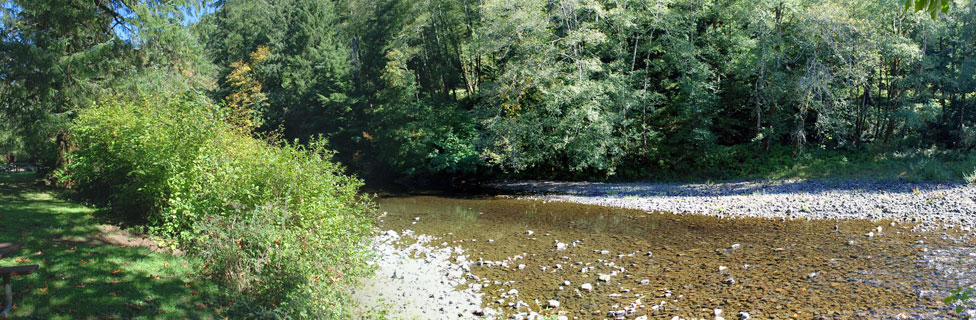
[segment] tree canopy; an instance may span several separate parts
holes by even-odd
[[[474,0],[313,0],[131,1],[6,1],[3,6],[0,69],[3,123],[21,134],[55,141],[58,126],[97,92],[135,90],[127,79],[141,70],[162,70],[155,85],[179,85],[205,92],[215,101],[238,106],[260,132],[303,140],[322,135],[328,139],[343,163],[366,175],[413,176],[515,173],[533,176],[584,177],[634,177],[743,164],[758,158],[794,157],[805,150],[892,152],[936,146],[944,150],[971,150],[974,145],[974,2],[966,0],[853,1],[849,0],[672,1],[584,0],[547,1]],[[933,19],[904,10],[940,13]]]

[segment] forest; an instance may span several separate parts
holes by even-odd
[[[221,1],[174,5],[101,0],[79,6],[11,1],[4,5],[2,79],[4,149],[56,166],[57,129],[103,92],[131,90],[133,79],[155,75],[163,87],[176,82],[230,108],[238,108],[258,133],[303,141],[322,135],[344,165],[366,177],[505,176],[581,179],[642,179],[680,174],[719,178],[760,173],[766,167],[792,163],[806,154],[853,154],[866,161],[894,154],[940,154],[958,162],[976,146],[974,99],[976,80],[974,2],[953,1],[935,18],[903,9],[903,1],[512,1],[502,0],[468,1],[304,1]]]
[[[28,164],[46,185],[66,190],[73,199],[112,211],[173,248],[189,248],[208,280],[236,290],[220,298],[255,318],[349,316],[333,306],[349,297],[333,288],[369,273],[367,244],[379,211],[359,190],[367,183],[433,184],[528,179],[587,181],[717,181],[744,179],[838,178],[976,183],[976,0],[79,0],[0,0],[0,164]]]

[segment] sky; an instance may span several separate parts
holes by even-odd
[[[199,21],[203,16],[214,13],[219,7],[216,3],[207,3],[196,8],[191,6],[182,9],[183,14],[181,23],[185,26],[193,24]],[[0,30],[5,29],[4,21],[8,14],[17,14],[20,10],[16,3],[11,0],[0,0]],[[117,25],[112,29],[120,39],[127,41],[132,39],[130,30],[128,26]],[[134,12],[119,12],[123,17],[130,18],[135,16]],[[212,1],[203,1],[210,2]]]
[[[181,24],[185,26],[193,24],[199,21],[202,17],[215,12],[219,8],[215,5],[205,4],[197,8],[191,6],[182,8],[182,19]],[[127,41],[132,39],[131,34],[127,27],[119,25],[114,28],[115,33],[121,39]],[[123,15],[127,18],[133,17],[135,14],[131,12],[123,13]]]

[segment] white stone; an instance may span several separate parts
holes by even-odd
[[[549,300],[548,303],[548,307],[553,308],[558,308],[560,305],[559,301],[555,300]]]
[[[589,283],[585,283],[581,285],[581,289],[588,291],[589,291],[593,290],[593,286]]]

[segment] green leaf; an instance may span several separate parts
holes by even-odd
[[[905,0],[904,3],[905,8],[904,10],[906,11],[910,11],[912,7],[913,1],[911,0]]]
[[[915,11],[917,12],[922,10],[928,6],[928,1],[930,0],[916,0],[915,3]]]

